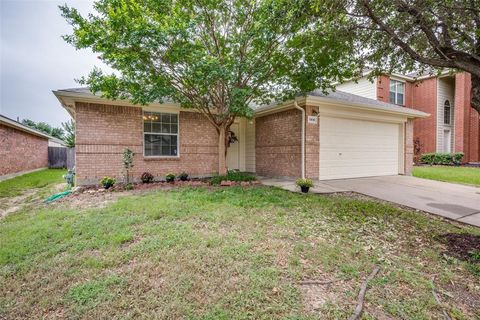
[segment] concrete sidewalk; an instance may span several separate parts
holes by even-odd
[[[315,188],[310,190],[315,193],[330,193],[351,191],[377,198],[434,214],[454,220],[480,227],[480,188],[475,187],[418,178],[407,176],[384,176],[378,177],[321,181],[315,181]],[[275,179],[259,178],[263,184],[275,186],[292,191],[300,191],[295,185],[295,180],[285,179]]]
[[[289,191],[296,192],[301,192],[299,187],[295,183],[295,179],[285,178],[270,178],[258,176],[258,180],[263,184],[269,186],[273,186],[281,188]],[[340,187],[331,186],[322,182],[316,181],[314,183],[314,187],[310,188],[310,193],[324,194],[342,192],[347,192],[350,190]]]

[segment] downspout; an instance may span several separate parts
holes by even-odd
[[[296,100],[294,100],[294,107],[299,110],[300,110],[302,114],[301,131],[301,178],[305,180],[305,111],[303,108],[299,107]]]

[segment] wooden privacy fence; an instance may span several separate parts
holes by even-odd
[[[75,148],[67,148],[67,162],[66,160],[67,169],[73,169],[75,166]]]
[[[63,168],[72,169],[75,165],[75,148],[57,147],[48,147],[48,158],[49,168]]]

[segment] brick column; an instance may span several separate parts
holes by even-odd
[[[405,126],[405,175],[411,175],[412,170],[414,162],[413,160],[414,158],[414,152],[413,131],[414,126],[413,123],[413,119],[408,119]]]
[[[304,121],[306,122],[305,129],[305,172],[306,178],[313,179],[319,179],[319,120],[317,117],[317,124],[312,124],[308,123],[308,116],[314,116],[318,115],[313,111],[318,111],[318,107],[307,106],[305,107],[306,113],[305,115],[306,119]]]
[[[455,75],[455,86],[454,109],[454,130],[455,152],[462,152],[465,154],[464,161],[468,161],[469,154],[468,137],[470,110],[470,76],[466,73],[461,73]]]

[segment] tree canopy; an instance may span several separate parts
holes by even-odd
[[[472,97],[471,106],[480,112],[480,0],[395,0],[391,1],[373,0],[313,0],[313,8],[315,13],[324,19],[328,17],[333,20],[340,20],[345,21],[338,30],[338,39],[351,43],[355,46],[357,63],[373,69],[372,76],[382,73],[390,73],[394,71],[405,74],[412,72],[434,74],[444,70],[465,71],[471,74],[472,84]]]
[[[71,118],[69,121],[62,123],[62,126],[65,132],[64,137],[64,141],[67,147],[71,148],[75,147],[75,124],[74,122]]]
[[[32,120],[28,119],[22,119],[22,124],[45,133],[54,137],[58,138],[62,140],[64,139],[64,132],[62,128],[60,128],[54,127],[44,122],[36,122]]]
[[[65,6],[60,7],[63,15],[73,27],[73,34],[65,36],[65,40],[77,48],[90,48],[99,55],[100,59],[115,71],[111,74],[106,74],[97,68],[81,80],[95,92],[102,92],[103,96],[112,99],[123,98],[139,104],[146,104],[156,101],[173,101],[185,108],[193,108],[204,114],[216,129],[219,135],[219,173],[225,173],[226,133],[237,116],[251,117],[253,113],[252,105],[261,104],[293,98],[296,94],[319,88],[325,90],[331,88],[333,83],[352,76],[354,67],[350,58],[353,48],[348,44],[334,39],[338,21],[323,21],[308,14],[304,9],[307,2],[292,2],[284,0],[100,0],[94,3],[95,13],[84,17],[76,9]]]

